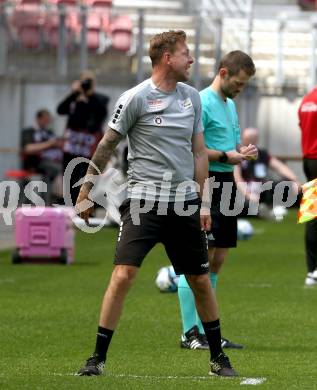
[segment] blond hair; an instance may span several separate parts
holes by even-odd
[[[181,30],[174,31],[176,30],[171,30],[166,32],[155,35],[150,41],[149,55],[152,63],[152,67],[158,64],[161,60],[164,52],[168,52],[173,54],[176,49],[178,43],[184,43],[186,40],[186,33]]]
[[[86,69],[87,70],[83,70],[80,74],[80,80],[83,80],[81,81],[88,79],[95,80],[96,78],[94,72],[92,70]]]

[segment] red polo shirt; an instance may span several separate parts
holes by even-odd
[[[302,135],[302,147],[303,157],[306,158],[317,159],[317,88],[314,89],[304,96],[299,108],[298,112],[299,120],[299,124],[301,129]]]

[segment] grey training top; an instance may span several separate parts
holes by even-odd
[[[123,93],[118,100],[113,113],[108,123],[109,127],[123,135],[128,135],[129,148],[128,159],[129,163],[128,176],[128,198],[144,198],[163,201],[188,200],[197,198],[197,194],[193,179],[194,175],[194,159],[192,151],[192,135],[203,131],[201,119],[201,105],[199,93],[193,88],[183,83],[177,83],[176,89],[170,93],[163,92],[154,85],[150,78],[135,87]]]

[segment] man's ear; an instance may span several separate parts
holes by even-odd
[[[219,70],[219,74],[221,78],[225,78],[228,74],[228,69],[226,68],[222,68]]]
[[[171,54],[170,53],[166,51],[166,52],[163,53],[162,60],[165,64],[170,64],[170,63]]]

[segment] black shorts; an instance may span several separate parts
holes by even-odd
[[[139,225],[134,224],[131,214],[131,200],[127,199],[120,207],[121,221],[115,257],[114,264],[119,265],[131,265],[140,267],[143,260],[149,251],[153,248],[155,244],[161,242],[165,247],[166,252],[174,268],[176,274],[189,274],[198,275],[208,273],[208,257],[206,233],[200,229],[200,205],[198,200],[185,202],[185,208],[192,205],[197,209],[193,215],[187,216],[180,216],[175,213],[173,202],[168,204],[167,215],[158,215],[157,208],[157,203],[151,210],[146,213],[139,214],[140,221]]]
[[[221,198],[224,185],[223,183],[232,183],[232,191],[227,191],[223,196],[227,195],[228,203],[227,202],[228,208],[233,209],[237,190],[233,174],[232,172],[213,172],[209,172],[209,177],[214,177],[216,182],[220,183],[220,188],[213,188],[211,207],[212,226],[211,231],[207,233],[209,247],[224,248],[232,248],[237,246],[237,216],[226,215],[221,211],[225,211],[220,206]]]

